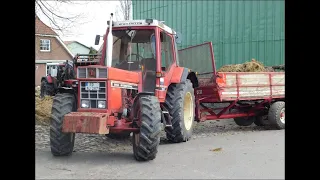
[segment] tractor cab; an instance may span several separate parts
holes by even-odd
[[[159,33],[160,38],[156,38],[155,29],[140,29],[130,28],[130,30],[118,30],[115,27],[112,32],[114,43],[113,41],[112,62],[111,68],[112,67],[130,71],[142,71],[144,67],[149,70],[156,71],[157,61],[157,52],[156,47],[157,42],[159,42],[161,58],[160,62],[161,70],[165,71],[166,69],[165,63],[169,64],[169,59],[167,59],[173,55],[168,53],[172,53],[170,45],[172,44],[172,34],[171,36],[167,34],[168,32],[163,31]]]
[[[169,81],[169,77],[165,79],[165,74],[172,74],[173,69],[170,70],[170,67],[177,64],[177,50],[175,44],[176,33],[161,21],[150,19],[144,19],[146,20],[113,21],[110,25],[110,20],[108,23],[109,27],[104,38],[104,43],[102,55],[102,63],[113,68],[134,72],[140,72],[142,77],[141,82],[142,92],[155,92],[156,87],[164,85],[165,81]],[[97,35],[95,45],[99,44],[100,36]],[[108,33],[110,29],[112,33]],[[108,43],[109,39],[112,43]],[[108,47],[109,44],[110,50]]]

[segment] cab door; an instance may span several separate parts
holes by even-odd
[[[161,31],[160,33],[161,41],[160,46],[161,44],[161,55],[160,53],[161,59],[161,66],[162,74],[165,76],[162,78],[160,78],[160,89],[164,89],[167,90],[168,86],[169,86],[171,81],[172,75],[175,69],[174,66],[176,66],[176,54],[174,43],[174,36],[164,31]]]

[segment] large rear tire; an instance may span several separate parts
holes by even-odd
[[[55,92],[54,84],[53,83],[49,83],[45,80],[43,80],[41,81],[40,92],[40,98],[44,98],[46,96],[53,96]]]
[[[168,140],[176,143],[185,142],[191,139],[192,134],[193,130],[195,110],[195,103],[194,90],[191,82],[188,78],[184,83],[176,84],[171,84],[168,89],[166,97],[165,106],[168,110],[171,117],[172,127],[165,127],[166,135]]]
[[[44,97],[46,94],[46,81],[44,80],[41,81],[40,90],[40,98],[44,98]]]
[[[277,101],[279,102],[274,102],[270,107],[268,114],[268,119],[271,126],[275,128],[280,130],[281,129],[285,129],[285,102],[281,101]]]
[[[74,95],[65,93],[63,94],[57,94],[54,98],[53,100],[51,121],[50,128],[50,139],[51,153],[55,156],[65,156],[69,155],[73,152],[75,136],[75,133],[66,133],[62,132],[62,128],[64,116],[69,113],[76,110],[76,100]]]
[[[146,95],[139,98],[135,108],[137,113],[136,117],[140,119],[141,124],[139,133],[133,133],[132,139],[133,149],[134,156],[136,160],[141,161],[146,161],[155,159],[158,151],[158,147],[160,143],[161,121],[161,111],[160,104],[158,100],[155,96]]]

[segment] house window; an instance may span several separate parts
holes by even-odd
[[[40,39],[40,51],[50,51],[50,47],[51,49],[50,44],[50,40],[46,39]]]

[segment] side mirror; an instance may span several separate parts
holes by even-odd
[[[96,35],[95,41],[95,45],[99,45],[100,37],[100,35]]]
[[[176,32],[175,39],[175,40],[177,44],[181,44],[182,42],[182,34],[180,32]]]

